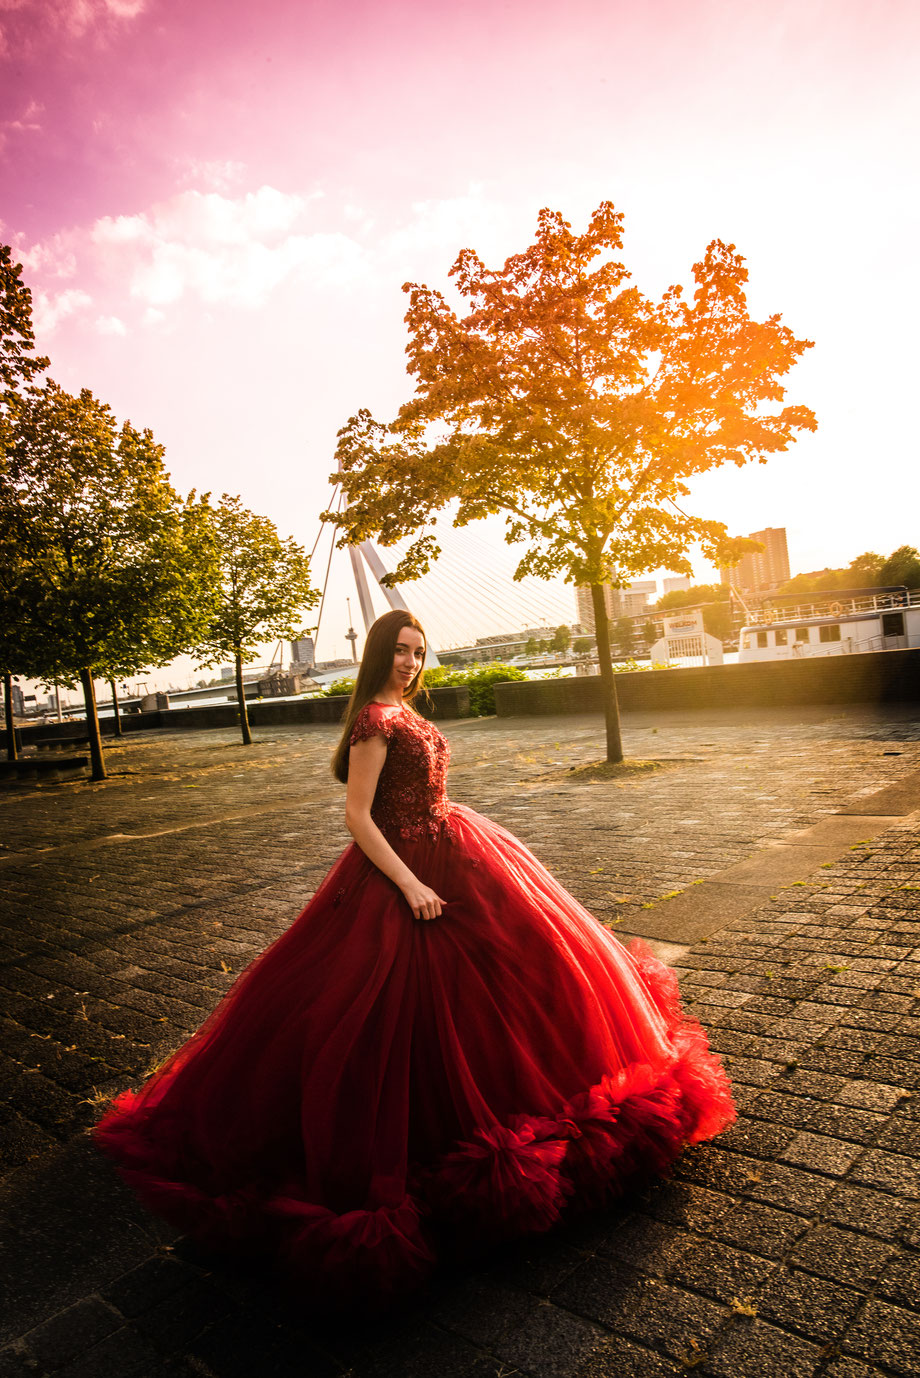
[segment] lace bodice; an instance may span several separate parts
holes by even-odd
[[[358,715],[349,739],[350,745],[380,734],[388,743],[387,756],[380,775],[371,812],[374,822],[388,838],[414,839],[439,835],[451,810],[445,789],[450,745],[435,725],[404,706],[388,705],[371,702]]]

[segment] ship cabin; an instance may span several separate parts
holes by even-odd
[[[764,661],[920,647],[920,590],[899,586],[819,591],[807,594],[776,595],[764,599],[760,607],[747,609],[747,620],[739,632],[739,662]]]

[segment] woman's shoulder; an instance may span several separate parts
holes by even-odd
[[[363,706],[355,720],[350,736],[350,744],[368,739],[379,734],[389,740],[397,728],[404,711],[401,706],[372,701]]]

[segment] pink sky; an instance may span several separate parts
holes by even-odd
[[[406,395],[403,281],[444,283],[457,250],[469,244],[494,262],[529,243],[540,206],[561,208],[578,228],[602,198],[626,212],[626,256],[639,286],[652,293],[683,280],[711,237],[734,241],[749,260],[752,311],[776,312],[817,344],[790,379],[790,397],[816,409],[820,430],[765,466],[714,474],[697,486],[696,509],[740,531],[785,524],[794,569],[844,563],[861,551],[919,543],[920,467],[906,405],[916,389],[918,44],[920,8],[910,0],[749,0],[597,0],[436,3],[138,0],[0,0],[0,235],[15,245],[35,294],[39,344],[65,388],[87,386],[165,443],[176,486],[234,492],[312,547],[338,428],[362,404],[388,418]],[[441,643],[518,624],[525,604],[470,611],[418,591],[418,610],[435,620]],[[336,575],[323,654],[343,653],[345,579]],[[575,617],[570,594],[547,590],[547,620]],[[444,562],[462,578],[463,549]]]

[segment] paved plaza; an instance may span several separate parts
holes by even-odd
[[[908,707],[846,707],[625,715],[626,752],[650,767],[610,779],[577,769],[603,755],[600,717],[489,719],[449,723],[452,797],[491,816],[521,837],[597,918],[621,935],[641,934],[678,968],[686,1006],[706,1027],[734,1082],[740,1120],[714,1142],[684,1153],[672,1178],[610,1210],[495,1254],[467,1272],[443,1276],[409,1311],[373,1322],[319,1323],[265,1277],[216,1265],[138,1206],[85,1133],[109,1095],[139,1081],[198,1026],[243,967],[290,924],[346,841],[340,788],[327,769],[337,730],[326,726],[262,729],[249,750],[230,731],[142,733],[109,752],[109,782],[8,788],[0,796],[0,1118],[1,1378],[523,1378],[676,1378],[691,1371],[720,1378],[902,1378],[920,1371],[920,1040],[920,722]]]

